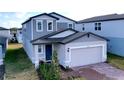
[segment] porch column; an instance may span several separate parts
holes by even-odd
[[[38,45],[34,45],[35,57],[35,68],[37,69],[39,67],[39,63],[38,54]]]

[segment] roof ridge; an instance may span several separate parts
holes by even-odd
[[[59,16],[63,17],[69,20],[73,21],[77,23],[77,21],[65,16],[55,12],[52,12],[48,14],[55,14]]]
[[[54,31],[50,33],[49,33],[46,35],[40,37],[31,41],[32,42],[33,42],[39,39],[45,39],[49,37],[60,33],[63,32],[70,30],[75,32],[75,33],[79,32],[79,31],[69,28],[59,31]]]
[[[30,17],[29,16],[29,20],[28,18],[25,22],[21,23],[24,24],[28,22],[33,18],[44,15],[47,15],[56,19],[58,20],[60,19],[56,17],[51,15],[48,13],[40,13],[42,14],[38,14],[34,16]]]
[[[115,13],[113,14],[109,14],[96,16],[88,18],[81,20],[78,21],[78,23],[92,22],[101,21],[115,20],[124,18],[124,15],[123,17],[124,14],[120,14]]]

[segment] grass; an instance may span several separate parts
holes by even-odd
[[[9,44],[5,58],[6,74],[6,79],[22,80],[33,80],[38,79],[37,72],[35,70],[34,65],[32,65],[32,64],[28,57],[24,51],[21,44]]]
[[[108,63],[111,64],[111,65],[116,67],[116,68],[124,70],[124,57],[122,57],[112,54],[108,53]]]

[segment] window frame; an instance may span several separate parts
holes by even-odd
[[[47,31],[54,31],[53,30],[53,20],[47,20]],[[50,30],[49,30],[49,26],[48,23],[51,22],[52,24],[52,29]]]
[[[38,47],[37,49],[38,53],[39,54],[43,54],[43,45],[41,45],[36,46]],[[39,50],[39,46],[40,46],[41,50],[41,52],[39,52]]]
[[[73,23],[69,23],[68,24],[68,28],[73,29]],[[69,27],[70,24],[72,25],[72,28]]]
[[[43,30],[43,20],[36,20],[36,31],[38,32],[42,32]],[[38,23],[41,22],[41,30],[38,29]]]
[[[95,26],[95,31],[101,31],[101,22],[98,22],[94,24]]]

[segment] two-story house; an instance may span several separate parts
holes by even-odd
[[[76,30],[76,28],[77,22],[71,19],[57,13],[54,12],[50,13],[45,13],[41,14],[31,17],[23,23],[22,24],[22,33],[23,45],[24,49],[31,60],[33,64],[35,64],[36,68],[39,64],[39,61],[51,62],[52,54],[54,50],[56,51],[58,55],[59,64],[65,67],[72,67],[85,65],[103,62],[105,62],[107,58],[107,54],[106,45],[107,45],[106,38],[100,36],[92,33],[90,32],[80,32]]]
[[[108,15],[98,16],[82,20],[78,22],[78,29],[80,29],[80,31],[88,32],[92,32],[99,35],[103,36],[109,39],[108,46],[108,52],[110,52],[117,55],[124,56],[124,42],[123,44],[124,38],[124,14],[112,14]]]

